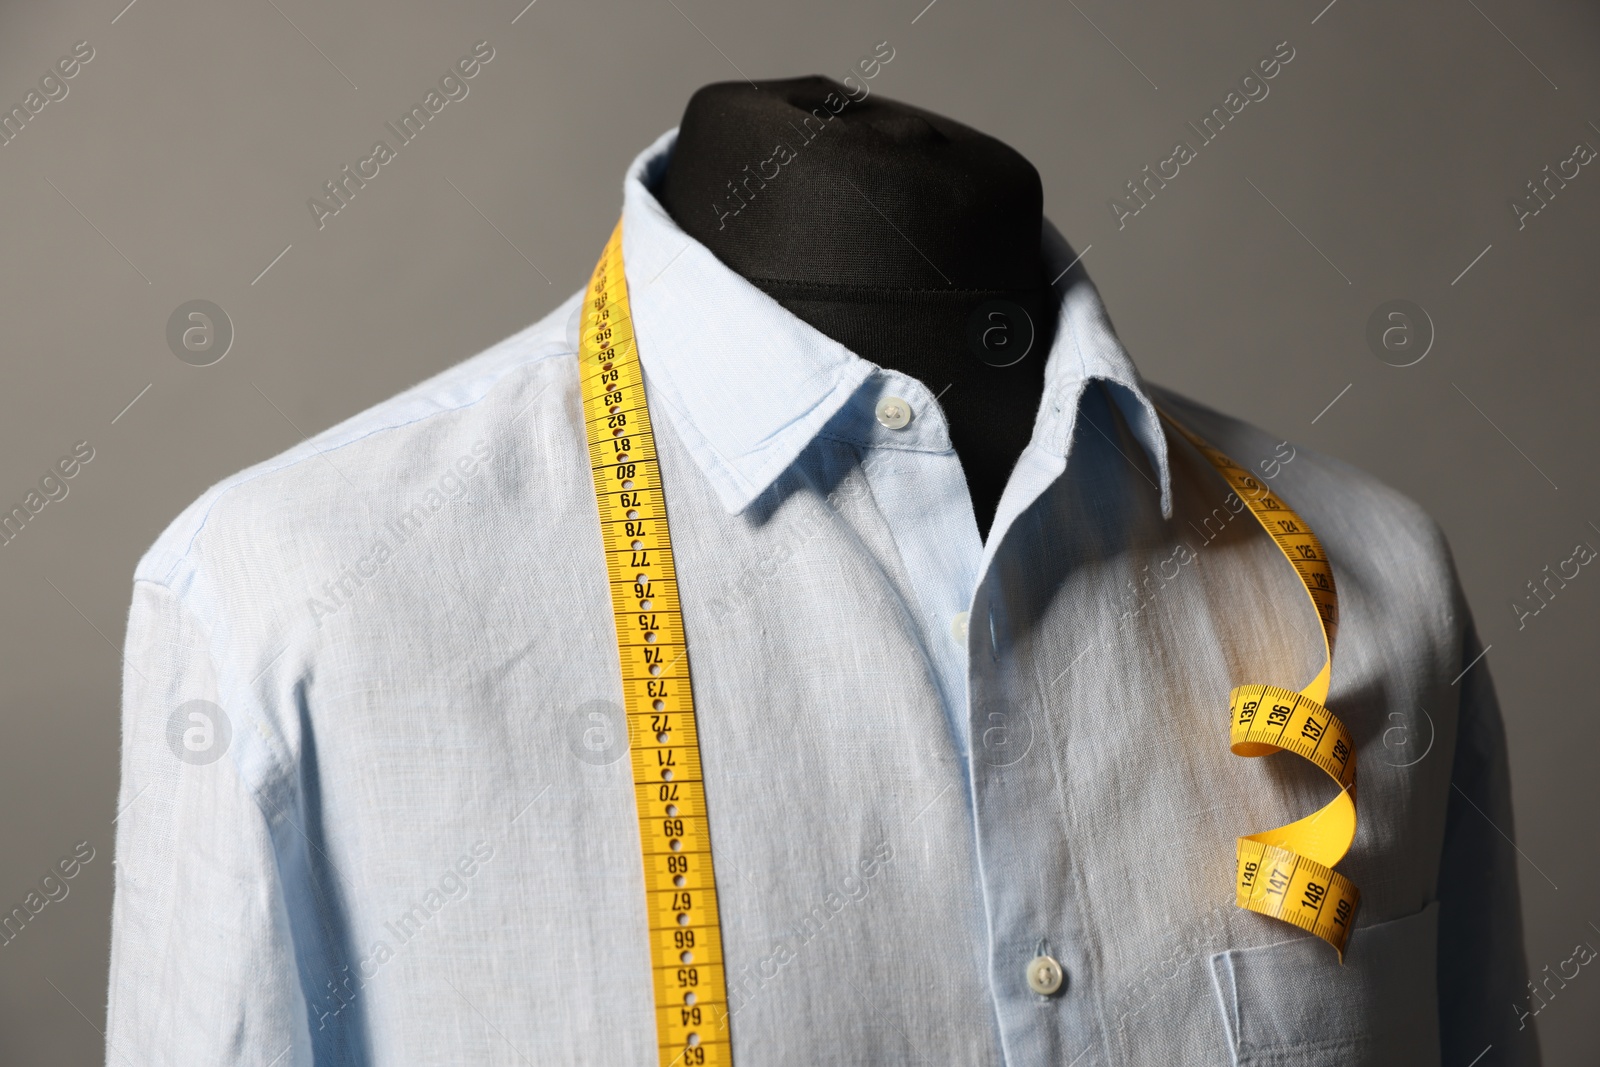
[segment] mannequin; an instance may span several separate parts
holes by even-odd
[[[679,225],[733,269],[804,321],[866,359],[916,378],[938,396],[969,486],[980,535],[986,538],[1006,480],[1031,436],[1058,306],[1041,262],[1042,185],[1034,167],[1011,147],[952,120],[815,76],[796,79],[709,84],[690,98],[660,191],[661,202]]]

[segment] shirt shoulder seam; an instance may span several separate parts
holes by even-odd
[[[280,455],[284,461],[273,466],[250,470],[233,475],[207,494],[210,498],[195,527],[180,551],[174,550],[172,560],[159,575],[135,573],[135,581],[144,580],[171,588],[171,579],[181,565],[190,558],[194,546],[220,500],[234,490],[263,478],[292,468],[308,460],[326,456],[374,436],[421,423],[435,417],[467,410],[485,400],[493,386],[515,370],[537,366],[562,357],[576,354],[569,344],[551,347],[527,360],[518,362],[482,380],[483,389],[476,397],[451,407],[439,407],[406,419],[372,427],[326,448],[317,448],[315,436],[306,438],[301,445],[310,445],[312,450],[308,455],[297,446]]]

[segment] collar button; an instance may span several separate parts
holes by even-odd
[[[912,415],[911,408],[907,401],[897,396],[885,396],[876,404],[875,413],[878,423],[891,430],[901,430],[910,423]]]

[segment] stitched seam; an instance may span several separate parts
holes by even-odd
[[[859,439],[819,430],[814,436],[859,447],[907,453],[941,455],[955,451],[950,447],[939,448],[896,445],[879,441]]]

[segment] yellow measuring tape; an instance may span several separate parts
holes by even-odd
[[[613,604],[644,870],[660,1065],[723,1065],[732,1064],[720,923],[688,660],[662,483],[627,298],[618,222],[586,290],[580,335],[579,358],[588,445]]]
[[[1332,647],[1337,627],[1338,602],[1332,569],[1322,545],[1307,523],[1241,466],[1163,413],[1163,418],[1201,452],[1230,485],[1294,567],[1318,615],[1326,658],[1317,676],[1299,692],[1261,683],[1241,686],[1230,691],[1230,749],[1236,755],[1254,757],[1288,750],[1315,764],[1337,783],[1341,790],[1323,809],[1288,825],[1237,839],[1236,906],[1289,922],[1333,945],[1341,961],[1360,891],[1333,869],[1351,846],[1356,830],[1354,745],[1347,727],[1324,706],[1330,684]]]
[[[686,645],[662,483],[629,309],[618,222],[585,292],[578,353],[589,451],[612,598],[645,878],[660,1065],[731,1065],[726,985],[717,897]],[[1348,729],[1325,707],[1338,607],[1332,572],[1320,542],[1303,520],[1239,465],[1164,414],[1165,420],[1194,445],[1229,483],[1293,565],[1318,613],[1327,658],[1317,677],[1299,692],[1268,685],[1242,685],[1230,693],[1232,752],[1247,757],[1289,750],[1313,762],[1337,782],[1341,791],[1327,806],[1305,819],[1238,840],[1236,898],[1238,906],[1292,923],[1330,943],[1342,955],[1359,895],[1352,883],[1333,871],[1355,836],[1354,749]]]

